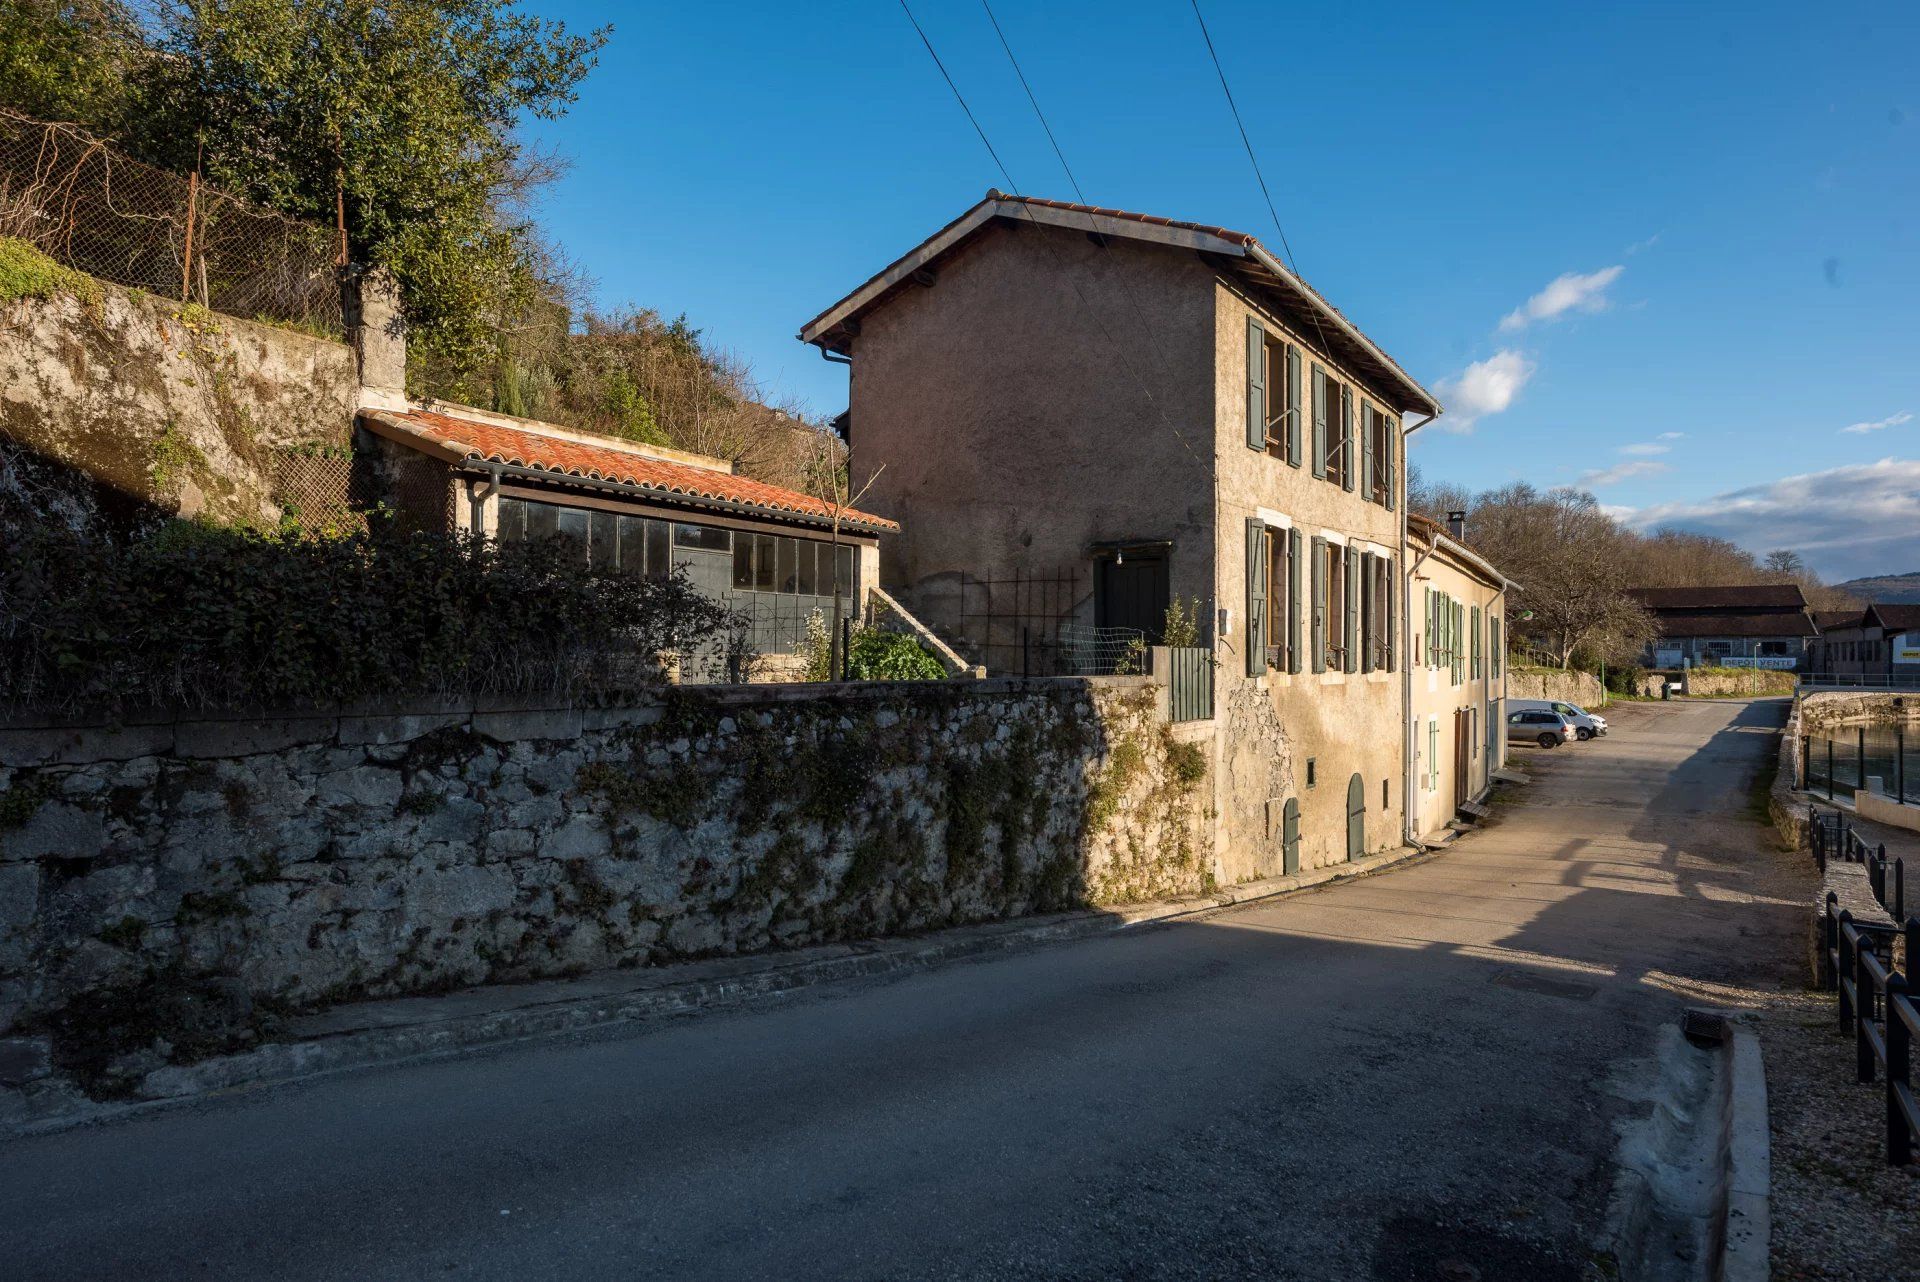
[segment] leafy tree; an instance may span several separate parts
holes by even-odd
[[[103,132],[115,132],[127,124],[149,56],[131,9],[117,0],[0,0],[0,104],[38,119],[81,123]]]
[[[456,393],[483,371],[495,351],[497,331],[534,307],[540,296],[536,229],[516,211],[528,187],[553,171],[526,152],[513,131],[525,117],[553,119],[566,110],[607,36],[606,28],[582,36],[493,0],[158,0],[154,20],[166,78],[155,90],[155,117],[165,121],[165,132],[148,131],[147,150],[184,167],[199,150],[210,180],[289,213],[329,223],[343,214],[349,255],[390,269],[402,287],[411,339],[426,357],[440,357]]]

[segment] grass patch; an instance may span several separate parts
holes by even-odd
[[[45,299],[60,295],[70,295],[89,307],[96,307],[104,299],[104,286],[92,277],[62,265],[27,242],[13,237],[0,236],[0,302],[11,302],[26,299]]]

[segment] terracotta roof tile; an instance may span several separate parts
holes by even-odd
[[[1738,585],[1630,589],[1630,593],[1645,606],[1657,612],[1664,611],[1762,609],[1804,609],[1807,603],[1799,586],[1794,584],[1750,584]]]
[[[585,479],[615,482],[661,493],[745,505],[776,515],[786,514],[830,521],[833,512],[828,504],[808,494],[703,467],[651,457],[614,444],[594,445],[532,429],[476,421],[428,411],[379,411],[381,417],[427,437],[474,463],[499,463]],[[844,525],[870,532],[898,532],[897,521],[847,508],[841,515]]]

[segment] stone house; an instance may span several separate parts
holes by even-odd
[[[1739,585],[1632,589],[1631,594],[1652,613],[1659,630],[1642,659],[1651,667],[1672,669],[1684,666],[1735,666],[1789,669],[1798,667],[1816,630],[1809,605],[1798,584],[1749,584]]]
[[[1416,513],[1408,518],[1407,614],[1412,662],[1409,783],[1414,834],[1425,841],[1439,842],[1462,806],[1484,797],[1505,754],[1505,594],[1514,584],[1464,543],[1464,517],[1450,522],[1447,529]]]
[[[766,657],[762,676],[788,676],[804,652],[808,618],[843,616],[861,617],[878,576],[878,539],[899,529],[894,521],[852,508],[835,509],[813,495],[741,476],[723,459],[587,433],[467,406],[410,399],[405,393],[405,341],[397,327],[371,319],[357,331],[362,377],[355,431],[355,458],[371,465],[356,487],[364,498],[379,498],[422,529],[477,531],[507,541],[559,536],[578,540],[581,556],[603,570],[657,576],[684,568],[694,585],[750,619],[752,647]],[[719,680],[724,671],[704,660],[682,675]]]
[[[1896,677],[1920,677],[1920,604],[1874,603],[1862,610],[1813,612],[1819,635],[1808,644],[1806,670],[1820,675],[1883,682]]]
[[[1074,640],[1129,633],[1157,641],[1170,604],[1196,605],[1201,637],[1217,661],[1213,718],[1188,732],[1212,737],[1216,874],[1227,883],[1324,865],[1399,846],[1406,840],[1402,572],[1405,415],[1435,417],[1441,406],[1393,360],[1250,235],[1205,225],[994,192],[802,327],[800,338],[853,367],[847,432],[856,484],[905,527],[881,549],[881,579],[910,609],[991,671],[1012,672],[1083,653]]]

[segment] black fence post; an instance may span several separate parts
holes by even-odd
[[[1831,803],[1834,799],[1834,776],[1835,772],[1834,753],[1834,741],[1830,736],[1826,741],[1827,770],[1826,775],[1828,799]]]
[[[1031,652],[1030,635],[1030,627],[1022,626],[1022,673],[1023,679],[1031,676],[1031,669],[1030,656]]]
[[[1842,1033],[1850,1031],[1853,1021],[1854,998],[1848,993],[1855,969],[1853,954],[1854,943],[1849,934],[1851,911],[1842,909],[1836,919],[1835,983],[1838,993],[1838,1027]]]
[[[1863,791],[1867,789],[1867,781],[1865,773],[1865,727],[1860,727],[1857,732],[1857,787]]]
[[[841,643],[840,647],[841,659],[841,666],[839,676],[842,681],[850,679],[850,648],[852,624],[852,616],[844,616],[841,620]]]
[[[1910,1068],[1910,1035],[1898,1007],[1908,1001],[1905,977],[1896,973],[1889,976],[1886,991],[1885,1043],[1886,1047],[1886,1118],[1887,1158],[1890,1165],[1903,1166],[1912,1161],[1912,1139],[1899,1088],[1908,1085]]]
[[[1802,736],[1801,746],[1800,775],[1800,789],[1805,792],[1809,788],[1811,776],[1810,750],[1811,740],[1810,736]]]
[[[1871,1027],[1875,1013],[1875,993],[1870,971],[1871,946],[1863,935],[1855,955],[1855,1003],[1856,1078],[1859,1083],[1874,1082],[1876,1066],[1871,1037]]]
[[[1837,946],[1836,911],[1837,893],[1829,891],[1824,904],[1821,925],[1821,953],[1816,977],[1824,987],[1837,987],[1835,981],[1835,953]]]
[[[1896,799],[1903,804],[1905,800],[1904,759],[1904,727],[1895,727],[1895,749],[1894,758]]]

